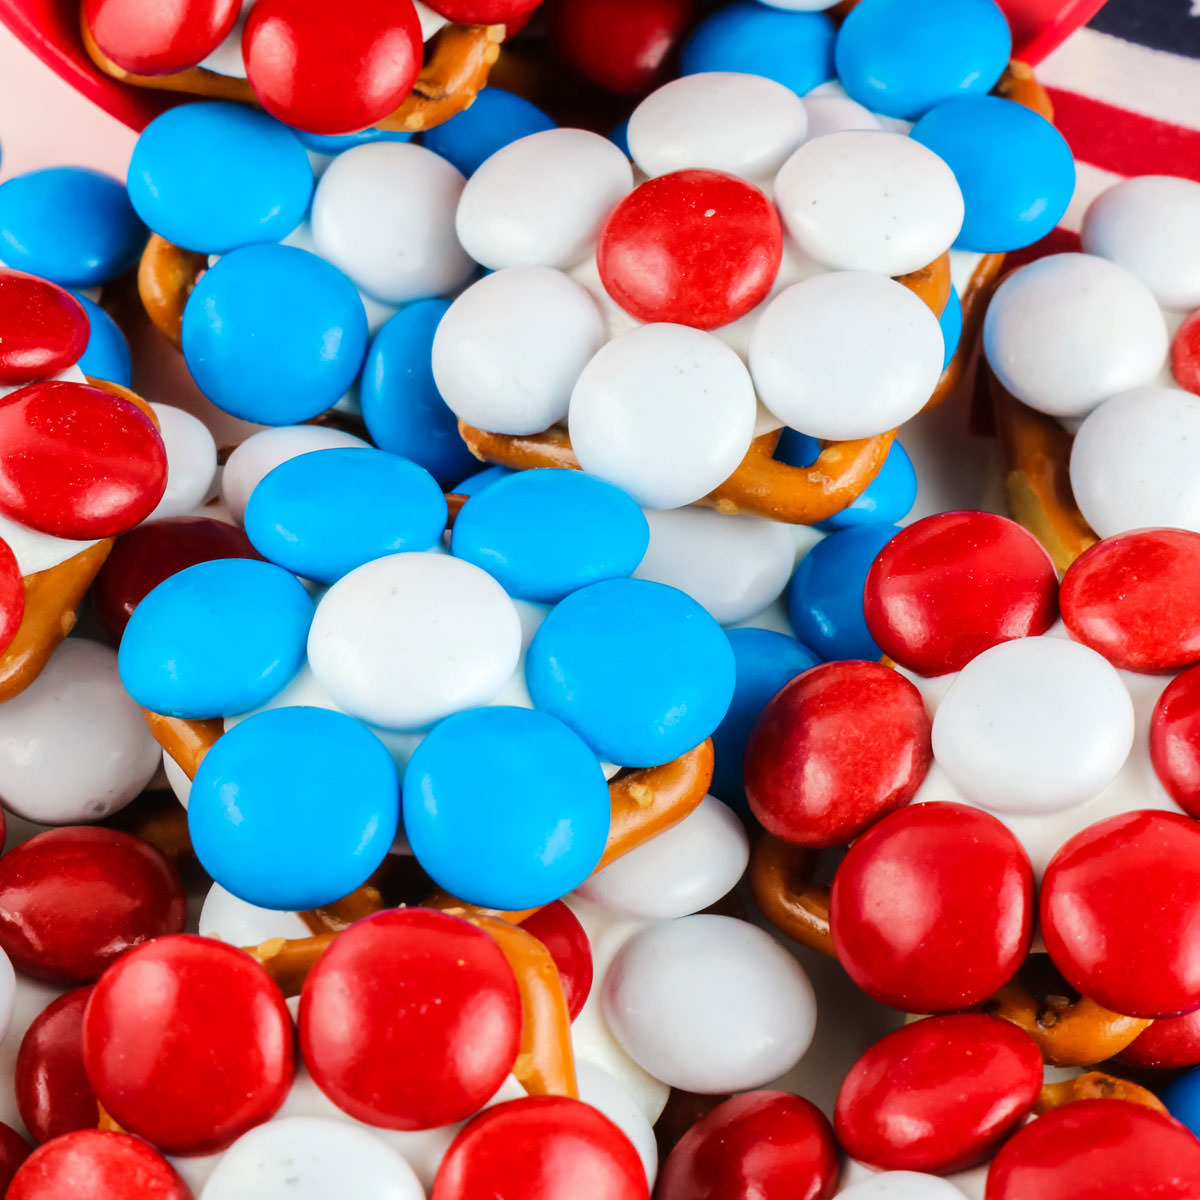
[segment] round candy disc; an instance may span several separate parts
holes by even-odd
[[[0,655],[6,650],[16,636],[21,624],[24,612],[25,596],[23,576],[14,554],[6,542],[0,539]]]
[[[149,10],[130,0],[85,0],[83,11],[86,26],[100,51],[122,70],[138,75],[169,75],[196,66],[217,48],[231,32],[242,9],[237,0],[193,0]]]
[[[93,990],[90,986],[69,992],[52,1002],[34,1019],[22,1040],[15,1065],[14,1084],[18,1109],[27,1129],[39,1143],[79,1130],[96,1128],[97,1104],[95,1094],[87,1078],[83,1060],[83,1023],[85,1010]]]
[[[589,940],[579,920],[565,903],[557,900],[542,908],[522,922],[522,929],[536,937],[549,950],[557,968],[571,1020],[578,1017],[586,1002],[593,983],[593,962]]]
[[[1162,693],[1153,711],[1150,728],[1150,756],[1157,776],[1173,800],[1192,816],[1200,816],[1200,670],[1193,668],[1174,679]]]
[[[839,1200],[965,1200],[964,1193],[944,1179],[923,1173],[890,1171],[874,1174],[837,1193]]]
[[[127,388],[132,386],[132,362],[130,348],[124,334],[106,311],[85,296],[77,295],[77,299],[85,310],[89,324],[88,345],[76,364],[86,377],[106,380]]]
[[[88,343],[89,327],[86,315],[79,303],[66,291],[43,280],[0,266],[0,387],[15,387],[63,372],[80,358]]]
[[[168,405],[152,404],[152,409],[159,423],[159,430],[167,456],[167,487],[152,515],[155,519],[193,514],[204,506],[217,471],[217,448],[211,432],[201,420],[183,409]]]
[[[1177,382],[1182,387],[1191,392],[1200,394],[1200,313],[1194,312],[1180,324],[1171,345],[1171,368]]]
[[[1140,1067],[1175,1069],[1191,1067],[1200,1064],[1200,1009],[1184,1016],[1155,1020],[1117,1056],[1121,1062]]]
[[[446,122],[422,133],[423,145],[454,165],[466,176],[470,176],[490,157],[505,146],[533,134],[555,128],[555,122],[538,107],[522,97],[498,87],[485,87],[478,92],[472,105]]]
[[[122,1133],[91,1129],[73,1132],[49,1142],[32,1153],[13,1177],[5,1195],[13,1200],[50,1200],[69,1194],[73,1200],[108,1200],[112,1197],[142,1195],[160,1200],[191,1200],[192,1193],[165,1158],[139,1138]]]

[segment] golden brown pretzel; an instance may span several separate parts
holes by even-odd
[[[1044,1085],[1033,1110],[1038,1116],[1075,1101],[1093,1099],[1118,1099],[1166,1113],[1166,1106],[1149,1090],[1131,1082],[1095,1070],[1063,1082]]]
[[[837,958],[830,930],[830,888],[812,882],[811,873],[816,861],[816,852],[786,842],[770,834],[764,834],[753,849],[749,866],[749,882],[752,894],[760,910],[775,927],[793,939],[830,957]]]

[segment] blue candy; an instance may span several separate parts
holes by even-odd
[[[451,553],[486,570],[514,597],[552,605],[584,585],[631,575],[641,561],[649,542],[649,524],[637,504],[621,489],[575,470],[541,469],[515,473],[487,487],[461,509],[452,532]]]
[[[533,710],[495,706],[461,712],[442,720],[413,752],[403,783],[404,829],[418,862],[440,887],[467,902],[505,911],[545,905],[574,889],[590,875],[604,852],[610,821],[610,797],[599,762],[581,739],[556,718]]]
[[[990,95],[951,100],[933,109],[914,126],[911,136],[939,155],[952,168],[964,198],[965,218],[954,247],[984,253],[1008,251],[1029,245],[1049,233],[1064,215],[1075,188],[1075,166],[1069,146],[1053,125],[1038,114],[1014,102]]]
[[[359,372],[366,349],[368,326],[362,302],[352,283],[335,267],[307,251],[279,245],[259,245],[238,250],[220,259],[200,280],[187,300],[182,323],[182,349],[193,378],[210,400],[234,416],[268,425],[301,423],[329,409],[351,387]]]
[[[1193,1068],[1167,1085],[1160,1097],[1171,1115],[1189,1129],[1195,1136],[1200,1137],[1200,1068]]]
[[[681,74],[721,71],[763,75],[787,86],[801,96],[834,77],[834,26],[825,13],[789,11],[760,4],[755,0],[737,0],[702,20],[684,45],[681,57]]]
[[[800,562],[793,577],[789,598],[789,614],[798,638],[827,660],[844,659],[877,660],[882,653],[868,631],[863,612],[863,589],[870,566],[882,548],[899,531],[894,525],[869,525],[832,533],[815,546]]]
[[[90,287],[112,279],[134,265],[147,239],[147,229],[134,211],[122,183],[105,174],[82,168],[64,167],[39,170],[10,179],[0,186],[0,261],[15,269],[23,270],[68,287]]]
[[[495,483],[515,473],[513,470],[499,465],[493,465],[470,475],[458,482],[451,490],[456,494],[466,496],[472,496],[478,494]]]
[[[591,585],[572,594],[551,611],[533,638],[527,654],[526,681],[534,704],[570,725],[602,759],[628,766],[656,766],[686,753],[709,736],[726,713],[734,691],[734,656],[727,637],[715,620],[692,599],[674,588],[644,580],[613,580]]]
[[[305,660],[307,634],[314,610],[309,594],[295,576],[272,564],[250,559],[223,559],[193,565],[156,586],[136,607],[122,637],[117,664],[124,687],[138,703],[154,712],[191,719],[206,719],[246,712],[267,702],[289,683]]]
[[[450,303],[432,298],[411,304],[392,317],[379,331],[369,348],[363,370],[360,391],[361,411],[371,437],[380,448],[408,458],[424,467],[445,487],[479,466],[458,433],[457,419],[444,402],[434,383],[432,367],[432,344],[436,330]]]
[[[915,6],[912,0],[862,0],[845,18],[837,37],[836,62],[838,76],[850,97],[874,111],[898,118],[916,119],[939,103],[956,96],[988,92],[1002,75],[1011,54],[1011,33],[1003,10],[992,0],[923,0]]]
[[[555,121],[535,105],[521,97],[497,87],[487,87],[480,91],[472,105],[443,124],[427,131],[423,137],[424,145],[450,162],[468,177],[490,156],[505,146],[526,136],[557,127]]]
[[[629,122],[627,118],[609,132],[608,138],[628,157],[632,157],[630,151],[628,139],[628,132]]]
[[[245,106],[220,102],[200,102],[171,108],[147,125],[136,144],[128,172],[128,193],[138,214],[157,234],[186,249],[206,253],[225,253],[241,246],[282,239],[300,223],[308,208],[314,181],[306,150],[291,130],[272,118]]]
[[[248,903],[274,910],[305,911],[335,902],[365,882],[387,855],[398,828],[399,786],[397,770],[387,749],[369,729],[344,714],[319,708],[287,707],[256,714],[225,733],[207,753],[196,775],[189,798],[188,821],[193,847],[203,867],[221,886]]]
[[[128,388],[132,383],[132,366],[130,349],[123,333],[107,312],[86,297],[76,294],[76,298],[83,307],[89,319],[90,329],[88,344],[77,365],[87,376],[106,380]]]
[[[961,301],[955,288],[951,287],[948,300],[939,319],[939,324],[942,332],[944,344],[944,368],[949,365],[957,350],[961,339],[963,324],[963,315]]]
[[[293,128],[292,131],[304,147],[316,153],[332,157],[357,146],[381,141],[396,142],[409,142],[413,136],[412,132],[371,128],[348,134],[328,136]]]

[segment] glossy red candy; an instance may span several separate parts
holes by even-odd
[[[8,543],[0,538],[0,655],[4,652],[18,633],[24,612],[25,594],[23,577],[16,559]]]
[[[1179,806],[1195,817],[1200,817],[1200,666],[1181,674],[1164,689],[1152,713],[1149,736],[1151,762],[1162,785]]]
[[[18,1169],[29,1156],[32,1149],[22,1136],[7,1124],[0,1123],[0,1196],[10,1195],[7,1190]]]
[[[1030,1112],[1044,1084],[1041,1050],[1027,1034],[1010,1023],[982,1014],[958,1014],[928,1018],[899,1028],[872,1046],[853,1066],[840,1087],[835,1110],[835,1127],[839,1141],[849,1156],[879,1169],[939,1174],[968,1169],[989,1157],[994,1147],[1010,1135]]]
[[[1200,395],[1200,309],[1187,317],[1177,330],[1171,347],[1171,364],[1173,373],[1180,387]]]
[[[181,71],[197,65],[211,54],[231,32],[241,10],[240,0],[184,0],[148,5],[142,0],[84,0],[84,18],[95,43],[106,56],[124,70],[137,74],[153,76]]]
[[[90,323],[81,304],[64,289],[37,277],[0,267],[0,386],[17,386],[58,374],[76,363],[86,348],[90,334]]]
[[[1115,1011],[1133,1016],[1154,1018],[1179,1015],[1200,1007],[1200,823],[1170,812],[1142,811],[1122,814],[1094,824],[1066,842],[1046,868],[1041,892],[1041,929],[1050,956],[1067,981],[1082,994]]]
[[[537,938],[548,948],[558,970],[571,1021],[577,1017],[586,1003],[593,981],[593,964],[590,946],[584,929],[572,911],[561,901],[555,901],[522,922],[523,929]]]
[[[886,655],[904,667],[928,677],[960,670],[981,652],[1004,641],[1046,632],[1057,616],[1057,576],[1048,555],[1032,535],[1013,520],[983,512],[953,512],[927,517],[905,528],[883,548],[869,571],[864,591],[864,613],[870,633]]]
[[[118,1124],[171,1154],[207,1154],[223,1149],[243,1133],[272,1116],[286,1097],[293,1075],[293,1026],[281,992],[260,965],[238,948],[189,934],[161,938],[128,952],[112,965],[95,987],[84,1019],[84,1056],[87,1075],[101,1103]]]
[[[96,1128],[98,1110],[96,1096],[87,1078],[83,1060],[83,1024],[85,1009],[93,989],[85,986],[67,993],[50,1004],[30,1025],[21,1043],[16,1063],[14,1083],[18,1108],[22,1120],[35,1140],[41,1143],[74,1131]]]
[[[191,1191],[163,1156],[138,1138],[127,1134],[93,1129],[71,1133],[47,1143],[32,1153],[17,1173],[5,1200],[151,1200],[193,1200]]]
[[[1053,1110],[1017,1132],[999,1152],[988,1172],[986,1200],[1195,1200],[1200,1194],[1200,1142],[1180,1123],[1157,1111],[1121,1100],[1083,1100]]]
[[[361,921],[342,934],[317,963],[304,984],[299,1015],[300,1039],[304,1060],[318,1086],[338,1107],[368,1124],[403,1130],[431,1128],[462,1120],[477,1111],[497,1090],[515,1063],[523,1019],[514,973],[494,940],[482,930],[454,916],[421,908],[387,910]]]
[[[264,108],[285,123],[320,135],[340,135],[362,130],[390,113],[408,96],[421,69],[424,47],[419,20],[411,0],[358,0],[352,7],[323,0],[257,0],[246,22],[242,44],[248,79]]]
[[[453,22],[469,25],[482,25],[515,23],[529,14],[541,4],[543,0],[426,0],[427,7]]]
[[[859,987],[874,998],[897,1009],[924,1013],[952,1011],[981,1002],[1014,976],[1029,950],[1034,916],[1034,884],[1031,864],[1020,842],[999,820],[983,811],[957,803],[937,802],[912,806],[887,816],[857,839],[838,868],[831,895],[831,931],[840,961]]]
[[[601,231],[596,258],[601,279],[610,297],[634,317],[646,322],[669,322],[710,330],[740,318],[764,299],[777,276],[782,254],[782,231],[776,208],[761,190],[736,177],[712,170],[685,170],[659,176],[641,184],[614,208]]]
[[[1117,1056],[1119,1061],[1138,1067],[1168,1069],[1186,1068],[1200,1064],[1200,1009],[1183,1016],[1153,1021],[1138,1037]]]
[[[843,661],[820,665],[791,680],[766,706],[751,735],[745,756],[745,787],[752,812],[770,833],[791,843],[814,847],[843,846],[884,815],[909,803],[927,773],[932,759],[930,721],[918,690],[898,673],[875,663]]]
[[[582,1196],[615,1200],[648,1200],[649,1192],[642,1162],[626,1136],[596,1109],[580,1101],[558,1096],[535,1096],[496,1105],[475,1116],[455,1138],[439,1168],[429,1200],[582,1200]]]
[[[719,1105],[684,1134],[661,1167],[655,1194],[656,1200],[825,1200],[835,1195],[840,1173],[840,1156],[828,1120],[812,1103],[798,1096],[778,1091],[759,1091],[736,1096]]]

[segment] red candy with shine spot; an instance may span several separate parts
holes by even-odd
[[[522,928],[543,943],[549,951],[557,967],[571,1021],[576,1019],[586,1003],[593,981],[593,963],[590,946],[584,929],[572,911],[561,901],[554,901],[522,922]]]
[[[14,1083],[18,1108],[22,1120],[36,1141],[40,1143],[79,1130],[96,1128],[98,1111],[96,1096],[87,1078],[83,1060],[83,1023],[85,1010],[93,989],[86,987],[69,992],[53,1002],[32,1022],[21,1043],[16,1063]]]
[[[845,845],[881,817],[908,803],[927,774],[932,758],[930,721],[918,690],[900,674],[875,663],[846,661],[820,665],[791,680],[768,704],[751,733],[745,757],[745,786],[752,812],[770,833],[790,843],[814,847]]]
[[[1186,1068],[1200,1064],[1200,1009],[1183,1016],[1153,1021],[1142,1033],[1117,1056],[1118,1061],[1140,1067],[1166,1069]]]
[[[7,1190],[18,1169],[29,1156],[32,1149],[22,1136],[7,1124],[0,1123],[0,1196],[12,1195]]]
[[[612,299],[633,316],[645,322],[672,322],[709,331],[742,317],[764,299],[776,278],[782,257],[782,228],[773,203],[757,188],[736,177],[711,170],[684,170],[656,177],[641,184],[611,212],[601,232],[596,256],[601,280]]]
[[[1151,762],[1162,785],[1179,806],[1194,817],[1200,817],[1200,666],[1178,675],[1162,692],[1152,714],[1149,738]]]
[[[689,1130],[671,1152],[660,1170],[655,1194],[656,1200],[803,1200],[829,1200],[836,1192],[840,1171],[840,1157],[829,1122],[820,1110],[803,1098],[781,1091],[757,1091],[733,1097],[722,1103]]]
[[[118,66],[132,73],[151,76],[174,73],[196,66],[219,46],[231,31],[241,10],[240,0],[175,0],[171,3],[146,4],[143,0],[84,0],[84,16],[93,38],[100,50]]]
[[[526,17],[541,4],[543,0],[426,0],[427,7],[453,22],[469,25],[479,25],[515,23]]]
[[[864,614],[870,633],[885,654],[904,667],[928,677],[960,670],[981,652],[1004,641],[1046,632],[1057,616],[1057,577],[1050,557],[1031,534],[1013,520],[982,512],[953,512],[926,517],[903,529],[882,550],[869,571],[864,591]]]
[[[214,940],[189,934],[161,938],[130,951],[111,966],[95,987],[84,1019],[84,1057],[88,1077],[101,1103],[118,1124],[171,1154],[209,1154],[225,1148],[244,1132],[270,1118],[285,1100],[293,1077],[293,1027],[281,992],[262,967],[242,951]]]
[[[76,363],[86,348],[90,334],[90,322],[78,300],[60,287],[37,277],[0,267],[0,386],[18,386],[61,373]]]
[[[900,1028],[877,1042],[851,1068],[840,1088],[835,1109],[835,1127],[839,1141],[850,1156],[878,1169],[942,1174],[966,1169],[985,1160],[994,1148],[1018,1127],[1039,1097],[1043,1082],[1042,1052],[1026,1033],[1005,1021],[981,1014],[957,1014],[925,1019]]]
[[[1133,1016],[1154,1018],[1181,1015],[1200,1006],[1200,825],[1189,818],[1170,812],[1144,811],[1122,814],[1094,824],[1066,842],[1046,868],[1041,895],[1041,928],[1049,955],[1068,982],[1082,994],[1115,1011]]]
[[[32,1153],[17,1173],[5,1200],[133,1200],[193,1200],[191,1191],[163,1156],[139,1139],[128,1134],[91,1129],[72,1133],[49,1142]]]
[[[1200,394],[1200,309],[1187,317],[1179,327],[1173,341],[1171,351],[1171,364],[1173,373],[1179,386],[1194,393]]]
[[[4,653],[18,632],[24,613],[25,594],[23,577],[16,559],[8,543],[0,538],[0,654]]]

